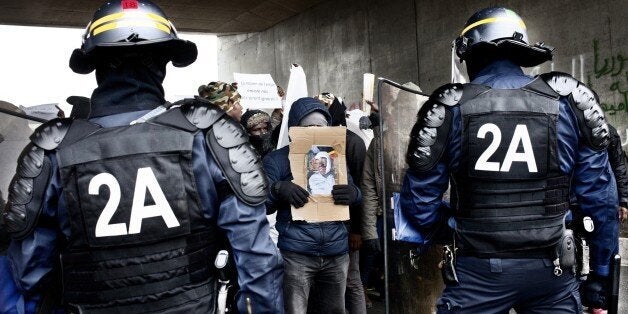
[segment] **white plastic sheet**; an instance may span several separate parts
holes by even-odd
[[[288,118],[292,103],[300,98],[308,96],[306,76],[302,67],[296,63],[291,66],[290,75],[286,96],[285,106],[283,112],[283,117],[277,147],[278,150],[289,144],[288,129]]]

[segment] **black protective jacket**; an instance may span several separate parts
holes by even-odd
[[[616,129],[609,124],[610,138],[610,143],[608,147],[609,161],[616,180],[620,206],[628,207],[628,160],[625,153],[622,148],[621,139]]]

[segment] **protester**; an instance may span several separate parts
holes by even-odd
[[[362,284],[360,273],[360,250],[362,246],[362,232],[361,228],[362,212],[362,202],[350,206],[349,237],[350,255],[350,260],[346,296],[347,309],[353,314],[366,312],[366,304],[364,288]],[[362,175],[366,151],[366,145],[360,136],[347,128],[346,135],[346,152],[347,166],[349,170],[353,175],[353,180],[356,185],[361,186],[362,182]],[[317,96],[317,97],[329,110],[332,119],[331,126],[347,126],[346,116],[347,116],[346,106],[342,100],[331,93],[325,92]]]
[[[611,258],[618,248],[617,191],[606,150],[609,140],[608,128],[602,110],[590,89],[567,74],[553,72],[534,78],[525,75],[520,67],[536,66],[552,58],[552,49],[542,44],[529,45],[524,21],[513,11],[498,6],[478,11],[469,19],[455,43],[456,53],[465,63],[472,84],[448,84],[437,89],[419,111],[416,123],[411,133],[407,154],[408,169],[402,185],[401,209],[414,227],[427,239],[446,221],[455,231],[454,246],[445,247],[442,269],[446,287],[437,303],[438,313],[506,313],[512,308],[521,312],[582,313],[574,267],[576,261],[573,236],[565,227],[565,220],[569,215],[569,191],[574,191],[583,213],[594,220],[595,229],[589,238],[591,274],[584,285],[583,304],[604,309],[607,305],[606,292],[610,283],[609,268]],[[441,200],[451,178],[452,218],[441,207]]]
[[[278,143],[283,116],[283,111],[286,93],[281,86],[277,85],[277,89],[278,95],[281,98],[282,108],[274,109],[271,115],[272,137],[273,143]]]
[[[202,85],[198,87],[198,92],[199,96],[208,100],[212,104],[223,110],[232,118],[239,123],[242,116],[242,107],[240,103],[241,95],[237,90],[237,86],[219,81],[211,82],[206,85]]]
[[[360,273],[364,291],[367,309],[372,306],[372,302],[366,293],[369,280],[377,262],[381,259],[382,235],[383,223],[381,201],[383,194],[381,183],[381,177],[383,173],[383,161],[380,155],[380,143],[381,129],[379,125],[379,120],[378,113],[373,112],[370,117],[371,125],[374,131],[374,138],[371,142],[366,154],[363,170],[363,175],[361,188],[363,193],[362,213],[361,225],[363,245],[360,262],[361,266]]]
[[[303,221],[293,221],[291,213],[291,206],[299,208],[309,201],[309,192],[292,182],[293,178],[289,158],[289,145],[267,155],[264,159],[264,166],[269,177],[270,191],[266,204],[268,208],[277,209],[277,228],[279,232],[278,246],[284,258],[284,284],[285,308],[288,313],[306,313],[311,286],[315,285],[318,290],[317,307],[328,313],[345,313],[345,294],[349,262],[348,232],[342,221],[311,223]],[[305,127],[330,126],[331,118],[327,109],[317,99],[305,97],[294,102],[289,113],[288,127],[300,126]],[[335,204],[348,205],[359,203],[361,199],[360,191],[348,174],[348,185],[333,185],[332,194]]]
[[[15,300],[10,312],[51,312],[48,295],[62,292],[64,306],[69,313],[216,313],[218,276],[214,264],[223,232],[233,248],[240,287],[237,303],[239,313],[283,313],[282,258],[270,238],[264,205],[267,192],[267,182],[258,156],[246,141],[243,129],[221,110],[201,98],[182,101],[171,107],[164,99],[163,83],[168,62],[183,68],[196,60],[196,44],[178,38],[176,31],[161,9],[150,1],[112,1],[105,2],[97,11],[84,36],[81,48],[74,51],[70,60],[71,70],[82,75],[95,71],[98,86],[92,94],[89,119],[53,119],[36,130],[20,158],[3,216],[3,221],[12,238],[7,255],[18,294],[2,295],[1,300]]]
[[[253,145],[262,158],[275,149],[276,145],[272,140],[272,131],[270,121],[270,116],[265,112],[261,110],[248,110],[241,116],[241,123],[247,131],[250,143]]]

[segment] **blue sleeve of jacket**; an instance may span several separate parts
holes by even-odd
[[[240,292],[237,303],[239,313],[246,313],[249,303],[254,313],[283,313],[283,261],[277,248],[270,238],[268,222],[264,205],[250,206],[242,202],[234,195],[228,196],[219,203],[215,188],[215,184],[225,179],[218,165],[206,148],[203,136],[196,136],[194,153],[204,157],[199,159],[205,162],[194,162],[194,172],[198,182],[199,191],[207,216],[216,218],[218,226],[223,229],[231,245],[237,269]],[[210,180],[203,180],[199,178],[206,178]]]
[[[436,165],[430,170],[423,172],[408,169],[405,175],[401,191],[400,200],[400,205],[405,217],[409,219],[411,224],[420,232],[426,235],[441,222],[445,219],[444,214],[441,209],[442,199],[444,193],[448,187],[450,171],[456,167],[460,156],[460,116],[458,107],[451,108],[452,118],[452,124],[447,140],[446,150]]]
[[[618,249],[618,230],[619,224],[617,218],[618,196],[615,181],[608,160],[606,151],[596,152],[583,145],[579,149],[579,157],[575,167],[573,185],[575,193],[584,215],[589,216],[593,219],[595,228],[592,234],[589,238],[591,249],[590,255],[591,259],[591,269],[598,274],[605,276],[609,274],[609,264],[611,257]]]
[[[589,236],[591,269],[597,273],[604,276],[608,275],[610,258],[618,249],[618,220],[617,215],[618,197],[616,185],[608,159],[607,150],[596,151],[579,141],[579,133],[577,120],[572,110],[563,100],[561,104],[557,129],[558,135],[559,160],[562,172],[573,173],[572,190],[575,194],[583,214],[592,218],[594,222],[594,232]]]
[[[225,232],[232,247],[238,274],[238,282],[241,288],[238,303],[238,309],[240,313],[245,313],[249,302],[254,313],[283,313],[283,262],[279,252],[270,237],[269,225],[265,213],[265,209],[263,205],[252,207],[245,204],[232,195],[222,202],[218,214],[218,224]]]

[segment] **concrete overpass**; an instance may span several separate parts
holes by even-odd
[[[184,31],[223,34],[262,31],[286,19],[302,12],[324,0],[244,0],[232,1],[212,0],[204,1],[184,0],[180,1],[170,0],[156,0],[155,2],[165,11],[170,19],[174,21],[179,31]],[[4,0],[0,2],[0,24],[35,26],[77,27],[84,28],[96,9],[102,4],[104,0],[68,0],[9,1]]]
[[[400,82],[414,82],[427,92],[450,80],[450,44],[458,35],[466,19],[476,10],[491,5],[504,5],[518,12],[526,22],[531,42],[542,41],[556,48],[554,61],[526,71],[532,74],[553,70],[569,73],[593,87],[598,93],[609,120],[619,131],[625,151],[628,147],[628,3],[624,0],[602,0],[598,1],[576,0],[537,1],[449,0],[304,0],[176,1],[156,0],[181,31],[207,32],[219,34],[219,78],[231,82],[233,72],[250,73],[270,73],[277,83],[286,87],[291,63],[302,64],[308,77],[308,89],[312,95],[326,90],[343,97],[349,102],[357,102],[360,98],[362,73],[368,72]],[[101,1],[52,0],[18,1],[0,0],[0,24],[84,27]],[[418,271],[412,270],[404,256],[399,256],[391,271],[397,272],[401,280],[395,283],[398,287],[392,296],[394,313],[401,313],[402,309],[423,312],[433,308],[431,303],[440,291],[440,279],[434,268],[439,257],[431,251]],[[396,121],[400,128],[411,129],[416,112],[408,112]],[[386,174],[389,182],[401,182],[402,171]],[[623,244],[624,259],[628,260],[628,245]],[[627,288],[624,280],[624,299]]]

